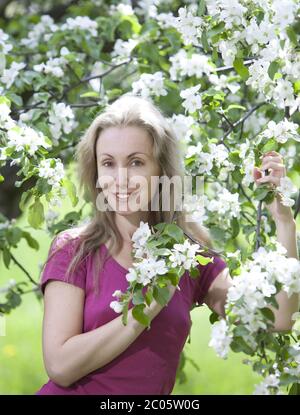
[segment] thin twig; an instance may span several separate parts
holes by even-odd
[[[261,102],[255,106],[250,110],[239,120],[232,124],[232,125],[224,135],[219,142],[221,142],[223,143],[225,139],[236,127],[242,123],[255,111],[262,106],[268,103],[266,102]]]
[[[32,283],[38,286],[39,284],[35,281],[34,280],[29,273],[23,266],[14,256],[11,252],[10,255],[13,261],[26,275]]]
[[[260,200],[258,204],[257,217],[256,231],[255,242],[255,251],[257,251],[260,246],[260,233],[261,217],[262,205],[262,201]]]

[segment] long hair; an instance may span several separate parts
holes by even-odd
[[[75,157],[79,179],[80,190],[84,191],[85,197],[91,202],[93,209],[90,221],[83,226],[76,229],[75,234],[78,241],[66,274],[72,273],[83,259],[89,255],[94,256],[94,262],[95,266],[93,272],[94,289],[97,293],[99,289],[99,278],[101,267],[108,256],[118,254],[122,248],[121,235],[114,221],[115,211],[97,209],[97,198],[103,190],[97,186],[98,181],[96,148],[97,140],[103,130],[109,127],[118,127],[135,126],[144,128],[153,139],[153,154],[161,169],[162,175],[170,178],[177,176],[184,177],[183,156],[175,132],[162,112],[151,100],[129,94],[125,94],[106,107],[92,122],[77,145]],[[187,213],[184,208],[177,212],[174,203],[175,184],[170,189],[170,210],[162,210],[162,189],[160,185],[158,194],[159,204],[159,209],[149,214],[149,226],[162,222],[171,223],[176,213],[176,224],[200,243],[212,248],[212,243],[208,229],[196,222],[187,222],[186,217]],[[107,254],[101,257],[99,248],[101,244],[105,243],[110,239],[111,243],[108,247]]]

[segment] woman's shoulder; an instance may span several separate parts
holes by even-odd
[[[71,244],[72,242],[79,241],[81,235],[83,230],[85,229],[86,225],[82,225],[84,226],[81,226],[69,228],[59,232],[53,239],[52,244],[52,248],[61,248],[68,244]]]

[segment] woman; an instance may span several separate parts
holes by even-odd
[[[179,281],[180,291],[170,286],[170,298],[166,307],[162,307],[155,301],[144,311],[151,319],[151,329],[147,330],[132,317],[131,308],[128,313],[128,324],[124,327],[121,317],[110,306],[115,290],[126,291],[128,283],[125,277],[132,262],[132,235],[142,220],[152,225],[161,222],[171,222],[175,212],[173,197],[176,186],[170,189],[170,210],[161,209],[162,189],[156,181],[155,193],[151,187],[151,177],[166,176],[170,178],[177,175],[183,177],[182,164],[177,140],[172,129],[161,112],[148,100],[125,94],[95,118],[80,142],[76,151],[80,183],[94,207],[93,219],[84,227],[64,231],[54,239],[41,279],[41,288],[44,295],[43,344],[44,364],[50,380],[35,394],[95,394],[99,395],[124,394],[170,394],[173,388],[180,356],[191,327],[190,309],[196,304],[206,303],[209,307],[223,317],[226,294],[231,282],[226,262],[216,255],[213,263],[199,267],[202,276],[193,280],[186,271]],[[177,224],[200,243],[212,247],[207,229],[194,223],[187,223],[184,209],[177,213]],[[284,315],[276,313],[276,323],[280,328],[287,320],[287,310]],[[159,199],[159,210],[152,210],[153,192]],[[268,167],[276,170],[274,157],[274,163]],[[283,217],[289,217],[286,209]]]

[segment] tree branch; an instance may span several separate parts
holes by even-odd
[[[33,284],[38,286],[39,284],[35,281],[34,280],[29,273],[23,266],[14,256],[11,252],[10,255],[13,261],[26,275]]]

